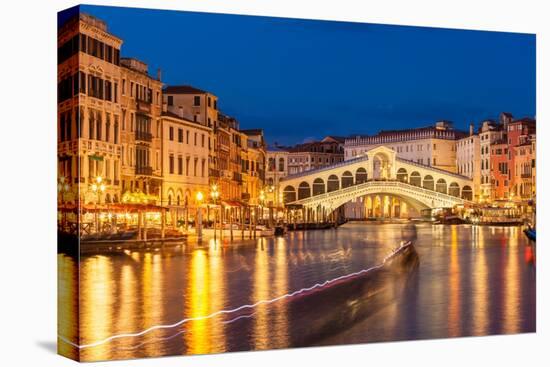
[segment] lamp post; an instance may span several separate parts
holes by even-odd
[[[213,184],[211,187],[210,195],[212,199],[212,201],[215,207],[217,205],[217,201],[220,195],[218,188],[216,184]],[[214,211],[214,223],[213,227],[214,231],[214,239],[216,239],[216,225],[217,219],[216,221],[217,214],[216,216],[216,211]]]
[[[264,216],[264,209],[266,196],[265,195],[265,191],[263,190],[261,190],[259,196],[260,216],[261,224],[263,224]]]
[[[196,220],[197,222],[196,226],[197,230],[197,234],[199,242],[202,240],[202,219],[201,204],[204,198],[204,197],[203,193],[199,191],[196,195],[196,199],[198,204],[197,209],[197,216]]]
[[[100,233],[99,232],[99,221],[98,204],[100,203],[101,197],[101,193],[105,192],[106,188],[105,184],[102,183],[103,180],[101,176],[97,176],[96,178],[96,182],[92,184],[91,188],[93,192],[97,194],[97,199],[95,204],[96,228],[96,232]]]

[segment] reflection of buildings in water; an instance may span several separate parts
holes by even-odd
[[[208,307],[210,300],[210,295],[208,291],[208,285],[210,280],[208,268],[207,255],[203,249],[199,249],[192,252],[189,267],[189,280],[187,290],[184,294],[188,295],[188,300],[181,318],[194,318],[208,315]],[[187,346],[186,354],[203,354],[208,353],[210,349],[209,338],[207,327],[208,319],[200,319],[187,323],[188,332],[183,334],[185,342]]]
[[[138,283],[135,276],[134,267],[131,265],[127,264],[122,266],[119,284],[118,296],[120,300],[118,303],[118,312],[115,313],[115,320],[116,330],[126,330],[131,331],[139,329],[138,319],[136,316],[136,305],[139,301],[137,290]],[[121,350],[132,347],[136,341],[134,338],[122,338],[120,344]],[[133,352],[128,350],[128,354],[121,357],[125,358],[129,358],[133,356]]]
[[[488,269],[486,260],[485,241],[485,233],[484,228],[480,228],[477,226],[472,226],[477,229],[476,234],[477,236],[472,241],[477,250],[475,253],[475,261],[470,275],[472,280],[473,292],[471,299],[472,303],[473,321],[473,335],[485,335],[488,333],[489,321],[488,317],[489,309]]]
[[[209,244],[208,255],[209,289],[210,299],[208,315],[223,309],[224,309],[227,290],[226,287],[226,275],[224,269],[224,263],[223,248],[219,240]],[[226,351],[226,325],[223,324],[219,316],[209,320],[210,340],[211,340],[210,351],[218,353]],[[232,318],[232,315],[227,316]]]
[[[504,310],[503,314],[504,318],[503,323],[503,333],[507,334],[520,332],[520,309],[521,305],[520,298],[520,290],[519,283],[520,279],[519,262],[520,258],[518,255],[518,235],[516,227],[511,227],[509,229],[510,233],[508,237],[508,245],[506,248],[505,280],[503,282],[504,293],[503,297],[504,303]]]
[[[78,343],[79,321],[78,307],[79,307],[77,265],[72,257],[60,254],[58,256],[58,304],[57,308],[58,312],[57,324],[58,328],[58,334],[67,340]],[[62,355],[77,359],[79,354],[76,348],[63,341],[58,339],[58,353]]]
[[[102,340],[114,334],[113,311],[117,299],[113,297],[115,282],[113,278],[113,269],[111,257],[106,256],[98,256],[93,258],[89,258],[85,261],[81,263],[80,282],[80,298],[84,301],[80,303],[81,331],[81,335],[80,344],[87,344]],[[113,358],[111,343],[106,343],[95,347],[82,350],[82,355],[84,360],[105,360]]]
[[[452,225],[451,230],[451,245],[449,271],[449,297],[448,312],[449,318],[448,323],[449,333],[449,337],[456,337],[461,335],[461,327],[462,323],[461,316],[461,305],[462,293],[461,284],[460,253],[458,247],[458,235],[456,227]],[[472,227],[473,230],[477,227]]]
[[[265,238],[260,238],[257,243],[255,257],[253,296],[251,302],[252,304],[261,300],[265,300],[270,299],[270,289],[268,249],[266,247],[266,242]],[[269,317],[269,304],[262,304],[256,307],[254,317],[253,340],[253,349],[258,350],[266,349],[270,348],[271,327]]]
[[[162,256],[159,254],[145,253],[143,260],[143,266],[141,282],[142,290],[142,307],[141,314],[144,315],[139,329],[142,330],[150,327],[154,325],[162,324],[164,319],[164,304],[163,277]],[[159,348],[157,343],[149,343],[144,346],[145,355],[152,356],[157,356],[162,355],[162,350]],[[147,337],[151,338],[158,337],[158,333],[154,332]]]
[[[288,286],[288,275],[287,252],[286,240],[282,238],[277,238],[275,241],[274,250],[275,264],[273,284],[275,292],[275,296],[286,294],[289,291]],[[271,343],[273,348],[281,348],[289,346],[287,302],[284,300],[275,304],[273,312],[272,329],[273,327]]]

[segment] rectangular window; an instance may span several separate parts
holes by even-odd
[[[174,129],[171,125],[169,128],[169,140],[172,141],[174,140]]]
[[[178,141],[179,143],[183,143],[183,129],[178,129]]]
[[[194,102],[193,106],[199,106],[201,105],[200,96],[194,96]]]
[[[167,98],[167,102],[168,106],[173,106],[173,96],[168,96]]]
[[[79,46],[80,51],[86,53],[87,51],[86,44],[87,40],[87,36],[83,34],[80,34],[80,48]]]
[[[178,174],[181,175],[183,174],[183,159],[180,155],[178,158]]]
[[[115,103],[118,103],[118,83],[114,83],[113,99]]]
[[[174,155],[171,154],[169,157],[169,172],[170,174],[174,174]]]

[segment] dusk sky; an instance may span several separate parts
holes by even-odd
[[[497,118],[500,111],[509,111],[516,117],[535,116],[535,35],[473,31],[260,17],[225,15],[93,6],[81,6],[81,10],[106,21],[110,32],[123,39],[122,56],[138,58],[149,64],[150,75],[156,75],[156,68],[162,68],[162,81],[167,85],[190,84],[218,95],[220,110],[239,119],[242,128],[263,128],[268,143],[292,144],[329,135],[344,136],[375,133],[382,129],[396,129],[430,125],[441,119],[453,121],[456,128],[466,129],[470,121],[477,123],[486,118]]]

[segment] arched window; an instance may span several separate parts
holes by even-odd
[[[447,186],[446,182],[443,178],[439,178],[436,185],[436,191],[442,193],[447,194]]]
[[[462,198],[465,200],[469,200],[471,201],[473,196],[473,192],[471,187],[467,185],[462,188]]]
[[[342,188],[344,188],[349,187],[353,185],[353,176],[351,172],[347,171],[346,171],[342,174],[341,183]]]
[[[460,196],[460,190],[459,186],[456,182],[452,182],[449,186],[449,189],[448,194],[453,196],[458,197]]]
[[[415,171],[411,173],[410,178],[410,184],[419,187],[421,187],[421,177],[419,172]]]
[[[334,191],[339,190],[339,180],[337,176],[335,175],[331,175],[328,177],[327,184],[327,192],[331,192]]]
[[[408,177],[406,169],[403,168],[399,168],[396,175],[397,176],[397,180],[401,182],[408,182]]]
[[[304,199],[309,197],[311,196],[311,192],[310,185],[306,182],[301,182],[298,188],[298,200]]]
[[[356,174],[356,180],[355,178],[356,184],[360,184],[366,182],[368,178],[366,169],[362,167],[361,167],[357,169]]]
[[[434,190],[434,180],[432,176],[431,175],[427,175],[424,177],[423,184],[423,188],[430,190]]]
[[[325,185],[324,180],[320,178],[316,178],[313,183],[313,196],[323,194],[325,191]]]
[[[286,186],[283,191],[283,201],[284,203],[288,203],[296,201],[296,191],[294,187],[292,186]]]

